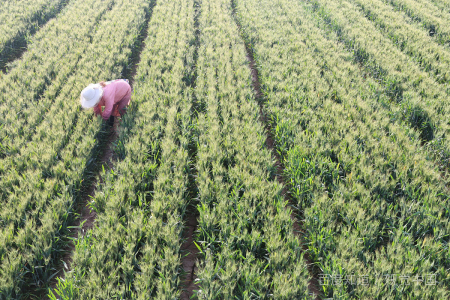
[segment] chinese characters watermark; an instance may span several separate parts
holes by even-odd
[[[436,280],[437,274],[427,274],[421,275],[417,274],[413,276],[401,274],[381,274],[377,276],[375,274],[375,278],[382,278],[384,283],[388,285],[392,285],[399,284],[409,285],[413,284],[418,285],[424,284],[425,285],[436,285],[437,281]],[[370,275],[347,275],[343,276],[338,274],[319,274],[319,284],[327,286],[328,285],[339,285],[343,284],[356,285],[368,286],[370,281],[371,277]]]

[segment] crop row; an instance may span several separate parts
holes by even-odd
[[[444,0],[430,0],[435,6],[441,9],[444,13],[446,12],[450,12],[450,3],[448,1]]]
[[[381,37],[375,28],[368,20],[364,20],[363,14],[349,16],[353,18],[360,18],[361,26],[367,28],[363,30],[347,26],[345,31],[343,28],[344,20],[336,21],[332,12],[325,4],[315,1],[308,9],[318,12],[315,19],[317,26],[323,28],[331,40],[343,43],[352,55],[351,59],[359,64],[364,70],[364,78],[374,79],[382,88],[377,88],[375,97],[381,105],[380,107],[387,110],[392,120],[405,122],[413,129],[420,133],[420,138],[427,147],[428,155],[433,157],[442,170],[450,168],[450,153],[447,146],[448,141],[445,137],[448,130],[448,124],[445,117],[448,113],[445,104],[445,97],[449,90],[447,82],[443,82],[439,85],[433,79],[422,72],[419,67],[401,53],[397,44],[389,41],[387,37]],[[383,55],[394,61],[401,60],[408,67],[392,66]],[[363,37],[368,32],[372,34],[372,38],[380,44],[374,43],[368,44]],[[429,87],[422,86],[422,90],[417,87],[425,80]],[[437,88],[433,95],[427,94],[428,89],[432,91],[435,86]],[[380,93],[386,95],[388,99],[380,99]],[[414,72],[420,73],[417,79]],[[333,31],[329,31],[330,26]],[[372,81],[371,86],[375,86]],[[342,1],[340,4],[345,5]]]
[[[404,11],[413,21],[420,23],[439,44],[450,46],[450,28],[448,28],[448,23],[450,20],[450,16],[446,13],[426,0],[383,0],[392,5],[398,10]]]
[[[415,60],[422,69],[430,74],[430,77],[435,79],[438,83],[448,85],[450,82],[450,75],[449,71],[450,65],[450,50],[446,44],[450,42],[448,37],[441,43],[431,36],[430,30],[426,30],[417,24],[411,23],[411,19],[404,13],[400,11],[394,11],[391,5],[385,3],[379,0],[364,1],[358,0],[351,0],[366,16],[370,20],[379,27],[382,33],[387,37],[403,52]]]
[[[285,200],[281,194],[282,186],[275,181],[276,166],[270,152],[265,145],[266,136],[260,120],[259,108],[252,91],[251,71],[248,66],[245,47],[232,16],[231,2],[227,0],[203,1],[201,14],[199,19],[200,41],[198,53],[196,97],[200,108],[196,129],[199,133],[196,168],[198,173],[196,182],[198,187],[198,226],[195,240],[201,252],[197,275],[196,287],[198,299],[266,299],[272,297],[276,299],[312,299],[308,292],[308,282],[310,278],[303,255],[301,243],[294,234],[293,224]]]
[[[314,0],[307,7],[317,18],[318,27],[328,31],[332,30],[337,35],[336,40],[341,42],[346,46],[347,50],[352,52],[355,60],[365,68],[368,76],[372,77],[381,83],[390,94],[390,103],[398,105],[398,112],[394,117],[409,122],[411,127],[421,132],[421,139],[430,146],[434,147],[436,152],[442,153],[440,164],[448,167],[448,156],[449,142],[446,137],[450,130],[450,125],[448,121],[450,114],[449,108],[445,104],[450,91],[448,83],[439,84],[435,79],[421,69],[414,60],[401,52],[390,39],[384,36],[364,15],[355,5],[347,1],[330,1]]]
[[[78,104],[80,91],[89,83],[102,79],[120,78],[125,68],[132,59],[134,48],[139,44],[139,35],[146,22],[149,9],[149,1],[135,0],[130,5],[129,1],[117,1],[112,10],[104,13],[103,18],[86,50],[87,55],[80,58],[75,71],[67,80],[60,93],[49,108],[46,116],[36,129],[37,135],[20,150],[25,151],[13,157],[14,161],[23,164],[20,168],[3,171],[3,182],[8,182],[8,189],[3,195],[0,217],[0,258],[0,298],[20,299],[26,296],[24,291],[33,285],[38,289],[43,287],[55,273],[53,267],[59,251],[64,245],[66,228],[72,217],[72,207],[79,198],[83,179],[89,178],[100,144],[96,139],[102,140],[103,133],[100,121],[92,117],[92,112],[81,112]],[[79,5],[96,7],[102,1],[80,1]],[[105,36],[112,37],[105,40]]]
[[[102,175],[105,184],[99,186],[91,204],[98,214],[95,227],[77,241],[71,272],[65,274],[65,280],[60,282],[51,297],[62,299],[114,298],[127,299],[173,298],[179,297],[181,280],[181,265],[180,248],[182,244],[183,217],[190,200],[188,186],[189,181],[192,140],[191,119],[192,94],[189,87],[192,77],[194,61],[194,1],[157,0],[148,29],[148,35],[135,78],[134,91],[130,109],[121,121],[119,138],[116,149],[118,160],[112,170]]]
[[[38,30],[40,26],[54,16],[67,4],[68,0],[22,0],[18,1],[2,1],[2,6],[0,10],[0,32],[2,33],[0,37],[0,69],[4,68],[6,64],[16,53],[20,53],[22,48],[26,46],[29,36]]]
[[[424,158],[418,132],[411,130],[408,123],[395,120],[383,106],[391,96],[383,83],[365,75],[354,56],[339,40],[340,33],[321,29],[322,22],[316,20],[304,2],[266,1],[258,2],[246,0],[236,2],[240,22],[258,63],[264,93],[267,99],[266,108],[272,118],[272,127],[277,149],[283,157],[292,194],[298,202],[306,232],[304,237],[309,245],[309,252],[317,266],[317,272],[343,279],[339,284],[322,286],[326,296],[344,299],[357,297],[372,298],[382,295],[389,298],[406,294],[412,297],[429,297],[444,298],[449,294],[443,287],[449,279],[445,272],[448,267],[448,234],[450,230],[447,211],[448,196],[440,174],[433,163]],[[440,284],[433,286],[416,286],[397,283],[391,286],[375,274],[398,274],[412,277],[426,273],[438,274]],[[346,276],[368,276],[368,286],[344,281]]]

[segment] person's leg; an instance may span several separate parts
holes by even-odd
[[[131,97],[131,88],[130,88],[127,93],[118,103],[118,110],[121,116],[122,115],[125,113],[125,109],[124,108],[129,105],[129,104]]]
[[[120,114],[118,109],[119,103],[117,103],[113,106],[113,110],[111,115],[116,117],[120,117]]]
[[[113,127],[114,123],[114,117],[115,116],[111,115],[108,121],[108,125],[111,127]]]

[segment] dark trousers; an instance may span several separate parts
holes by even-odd
[[[111,127],[113,127],[114,123],[114,116],[110,116],[109,120],[108,121],[108,125]]]

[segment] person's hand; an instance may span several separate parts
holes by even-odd
[[[127,107],[122,108],[119,112],[120,116],[122,116],[126,113],[127,109]]]
[[[103,81],[102,81],[98,83],[100,84],[98,85],[102,85],[100,86],[104,87],[106,86],[106,83]]]

